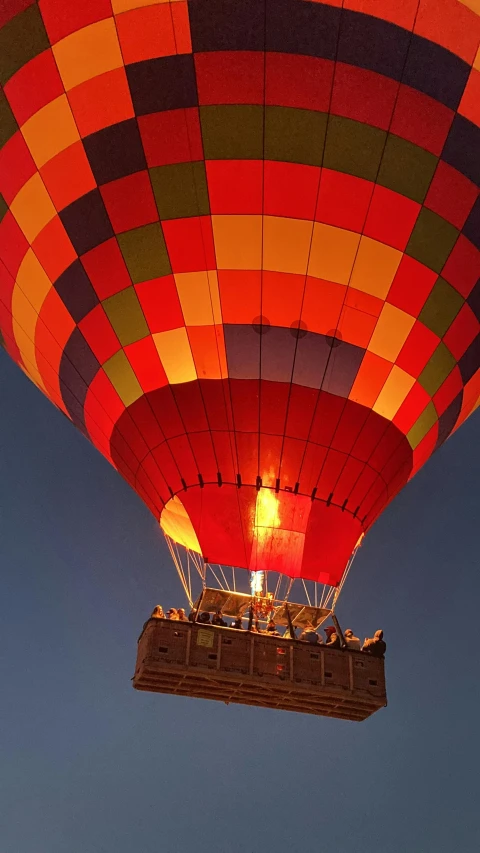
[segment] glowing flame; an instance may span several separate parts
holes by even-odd
[[[256,502],[255,521],[254,530],[257,537],[260,535],[267,535],[265,528],[276,528],[280,527],[281,521],[279,514],[279,501],[276,495],[271,489],[261,488],[258,493]]]
[[[250,580],[251,596],[262,596],[263,592],[264,576],[264,571],[259,571],[253,572],[253,570],[250,574]]]
[[[276,495],[271,489],[262,487],[258,492],[256,501],[253,537],[254,546],[253,551],[255,565],[259,552],[268,542],[272,535],[272,528],[279,528],[281,523],[279,512],[279,501]],[[252,571],[250,575],[251,596],[263,596],[264,584],[265,576],[264,571]]]

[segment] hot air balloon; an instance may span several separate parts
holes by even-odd
[[[334,606],[357,546],[384,508],[480,403],[480,17],[474,0],[16,0],[3,0],[0,12],[0,324],[3,347],[29,377],[115,467],[148,506],[165,533],[188,597],[199,608],[230,613],[274,614],[285,624],[322,623]],[[365,660],[324,650],[301,663],[304,646],[238,633],[238,650],[196,623],[173,633],[165,622],[146,629],[151,666],[140,688],[183,692],[208,696],[208,666],[217,674],[216,698],[287,707],[285,681],[304,710],[360,719],[384,698],[382,673],[367,673]],[[236,670],[251,676],[249,694],[232,688]],[[331,702],[324,690],[334,669],[339,686]],[[306,605],[296,605],[292,584],[307,591]],[[308,684],[320,684],[324,698],[307,699]],[[192,578],[199,576],[201,601],[194,598]],[[356,709],[345,700],[365,692]],[[267,678],[260,693],[252,681]],[[171,631],[163,643],[158,630]]]

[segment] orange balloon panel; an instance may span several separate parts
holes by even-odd
[[[359,537],[428,458],[478,405],[480,392],[480,114],[478,110],[480,21],[473,4],[456,0],[347,0],[6,0],[0,11],[0,341],[19,366],[127,479],[173,538],[214,561],[336,584]]]

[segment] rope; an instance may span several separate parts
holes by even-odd
[[[229,583],[228,582],[225,573],[221,564],[218,564],[218,567],[222,575],[225,582],[225,585],[226,589],[230,591]]]
[[[219,586],[222,590],[226,590],[225,589],[223,585],[217,576],[211,564],[208,564],[208,567],[212,573]]]
[[[351,568],[356,555],[362,543],[363,539],[363,534],[355,546],[355,547],[344,571],[343,575],[339,584],[337,588],[334,593],[332,611],[334,611],[337,602],[342,590]]]
[[[205,570],[205,564],[200,560],[200,556],[195,552],[190,552],[192,562],[202,582],[202,586],[205,586]]]
[[[188,584],[190,595],[190,599],[193,600],[192,593],[191,571],[191,562],[190,551],[187,551],[187,560],[188,580]]]
[[[187,599],[191,607],[193,604],[189,591],[181,562],[176,553],[171,540],[165,533],[165,538],[172,557],[173,561],[186,595]]]
[[[280,574],[279,573],[275,590],[274,599],[277,600],[279,599],[279,595],[282,579],[282,575]]]
[[[284,599],[285,603],[288,599],[292,588],[293,587],[294,579],[290,579],[288,583],[287,589],[286,592]]]
[[[303,578],[302,577],[302,582],[305,592],[306,597],[308,602],[308,605],[311,606],[311,602],[307,587],[305,582]]]

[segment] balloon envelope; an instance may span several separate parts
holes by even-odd
[[[87,436],[135,489],[170,535],[213,561],[337,584],[352,548],[393,497],[479,403],[480,147],[480,18],[470,3],[448,0],[393,3],[389,0],[198,0],[163,2],[152,0],[6,0],[0,12],[0,216],[0,326],[5,349],[44,394]]]

